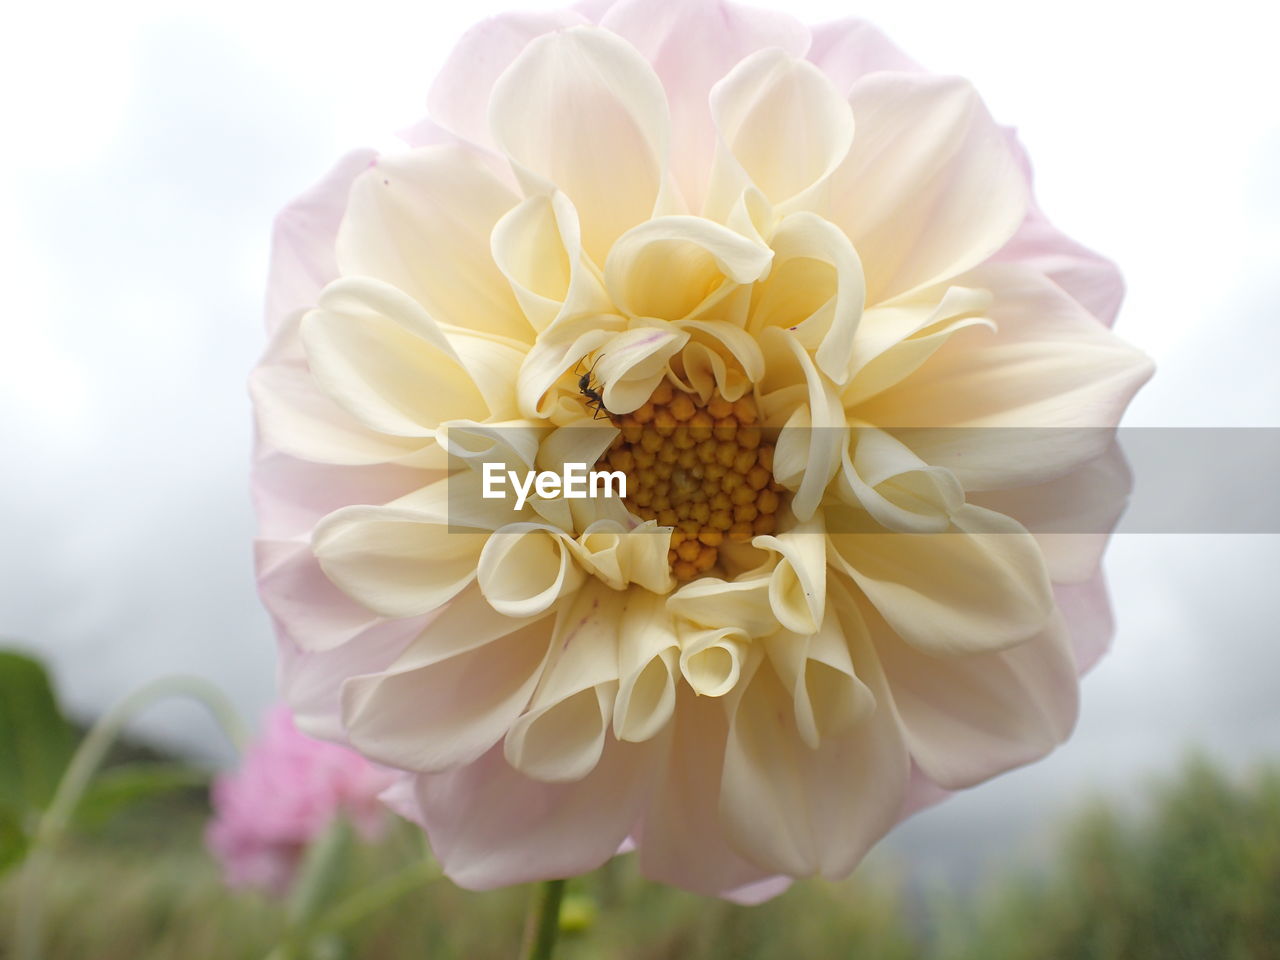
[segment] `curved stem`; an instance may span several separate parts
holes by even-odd
[[[17,913],[14,956],[19,960],[39,960],[43,926],[42,909],[46,898],[41,896],[42,882],[54,852],[66,829],[84,792],[125,725],[137,714],[157,701],[176,696],[185,696],[200,702],[208,709],[238,752],[248,737],[246,729],[226,696],[212,683],[195,676],[161,677],[133,692],[100,717],[77,747],[59,783],[49,806],[38,822],[30,849],[19,880],[19,907]]]
[[[564,879],[545,881],[541,886],[531,908],[524,952],[525,960],[551,960],[559,931],[560,909],[566,883]]]
[[[416,861],[378,882],[354,894],[336,906],[316,924],[314,932],[318,934],[336,933],[360,921],[405,895],[441,876],[439,866],[432,861]]]

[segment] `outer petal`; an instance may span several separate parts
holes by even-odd
[[[398,290],[372,279],[351,278],[333,282],[322,295],[318,306],[304,317],[302,332],[312,372],[324,390],[369,429],[394,436],[429,438],[443,421],[459,419],[486,420],[490,406],[449,337],[420,305]]]
[[[719,895],[772,878],[777,871],[766,870],[742,857],[729,843],[718,807],[727,725],[724,708],[717,701],[696,697],[684,685],[680,687],[668,758],[637,835],[640,871],[649,879],[707,895]]]
[[[487,109],[495,82],[533,39],[559,29],[588,22],[588,18],[570,9],[545,11],[518,11],[506,13],[481,21],[466,32],[454,48],[433,84],[428,100],[430,112],[443,127],[472,142],[487,147],[495,146],[489,129]]]
[[[337,255],[343,274],[373,276],[401,289],[419,301],[436,320],[458,327],[530,341],[533,335],[513,295],[494,262],[490,250],[490,235],[501,217],[517,203],[517,198],[481,164],[473,152],[461,146],[427,147],[398,155],[382,157],[353,184],[348,210],[337,240]]]
[[[848,233],[861,258],[867,282],[867,303],[875,304],[910,291],[949,279],[984,261],[1005,244],[1022,221],[1027,209],[1027,186],[1016,159],[973,88],[961,79],[913,74],[876,73],[856,82],[849,97],[858,131],[848,157],[830,179],[831,217]]]
[[[620,0],[605,15],[600,24],[624,37],[650,61],[664,85],[671,111],[671,169],[690,211],[701,211],[715,150],[715,133],[708,105],[711,88],[740,61],[758,50],[773,46],[795,56],[803,56],[810,40],[806,28],[786,13],[713,0]]]
[[[1020,263],[1045,274],[1107,326],[1113,325],[1125,293],[1124,279],[1113,262],[1075,241],[1054,227],[1037,205],[1033,202],[1024,221],[1010,240],[995,256],[993,260]],[[1027,180],[1031,181],[1030,161],[1012,129],[1005,133],[1020,160]]]
[[[952,532],[935,534],[852,532],[858,522],[856,515],[836,516],[828,509],[829,548],[832,562],[854,580],[899,636],[925,653],[936,655],[972,654],[1011,647],[1038,633],[1054,611],[1049,580],[1037,544],[1024,528],[1007,517],[970,505],[954,513]]]
[[[1115,625],[1103,572],[1099,569],[1090,579],[1082,583],[1058,584],[1054,586],[1055,599],[1064,619],[1072,647],[1078,673],[1082,675],[1092,669],[1108,648],[1115,630]]]
[[[995,300],[987,313],[997,326],[995,333],[976,331],[952,339],[912,375],[855,409],[857,417],[885,428],[942,428],[899,431],[899,436],[928,463],[951,468],[967,490],[997,489],[1047,481],[1101,455],[1113,441],[1112,431],[1134,393],[1151,376],[1152,364],[1143,354],[1119,340],[1052,282],[1025,268],[1002,265],[975,270],[968,281],[992,289]]]
[[[825,72],[839,90],[848,94],[855,82],[868,74],[883,71],[910,72],[924,72],[922,68],[905,54],[874,26],[863,20],[848,18],[824,23],[811,28],[812,41],[807,58]]]
[[[660,81],[635,49],[610,32],[592,27],[575,27],[534,40],[495,84],[489,110],[494,139],[511,158],[527,192],[544,192],[554,185],[565,192],[579,212],[584,250],[600,265],[616,237],[654,214],[665,175],[668,128],[667,108]]]
[[[321,289],[339,274],[334,252],[334,243],[347,203],[352,183],[377,157],[373,150],[358,150],[345,155],[323,179],[284,208],[276,218],[272,239],[271,263],[268,284],[266,319],[269,332],[274,332],[288,315],[313,305]]]
[[[736,705],[727,742],[720,806],[733,845],[761,867],[794,876],[819,873],[830,879],[847,877],[870,847],[897,821],[905,792],[909,768],[908,755],[889,692],[864,629],[863,636],[849,635],[857,674],[871,687],[876,703],[870,714],[844,733],[824,738],[816,749],[807,744],[795,724],[790,696],[768,660],[764,661]]]
[[[592,871],[614,855],[639,819],[667,743],[660,739],[641,744],[618,743],[609,737],[598,766],[586,777],[574,783],[546,784],[521,775],[506,762],[500,749],[493,750],[474,764],[447,773],[418,777],[415,794],[434,854],[450,878],[464,888],[483,890],[519,883],[574,876]]]
[[[504,736],[529,701],[547,656],[552,636],[552,618],[532,622],[510,620],[489,610],[474,590],[463,593],[443,611],[390,668],[378,673],[349,678],[342,688],[343,720],[353,747],[374,760],[407,770],[434,771],[474,761]]]
[[[933,657],[894,636],[874,613],[864,607],[913,758],[929,778],[944,788],[955,789],[971,786],[997,774],[1045,755],[1068,736],[1075,722],[1078,703],[1076,669],[1064,623],[1057,613],[1044,629],[1025,642],[1008,650],[960,657]]]
[[[347,743],[346,733],[342,723],[340,697],[342,683],[347,677],[386,670],[422,630],[428,617],[404,620],[381,621],[350,638],[350,642],[328,650],[307,651],[299,648],[279,630],[277,637],[279,691],[282,699],[289,705],[299,729],[317,739]]]
[[[324,573],[306,541],[277,541],[260,539],[255,544],[255,560],[260,594],[275,622],[277,633],[301,650],[311,652],[333,649],[344,644],[379,621],[379,617],[347,596]]]

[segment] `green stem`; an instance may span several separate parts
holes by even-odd
[[[316,924],[313,933],[322,935],[336,933],[357,923],[393,902],[441,876],[439,866],[433,862],[424,860],[410,864],[388,877],[354,894],[336,906]]]
[[[308,930],[290,935],[288,939],[268,953],[264,960],[291,960],[305,949],[307,942],[323,936],[336,934],[361,921],[406,895],[441,877],[440,867],[435,863],[424,859],[407,865],[376,883],[352,895],[334,907]]]
[[[44,881],[54,853],[86,789],[125,725],[137,714],[157,701],[176,696],[190,697],[206,706],[236,749],[240,750],[246,739],[246,730],[230,702],[218,688],[202,678],[190,676],[161,677],[132,693],[98,719],[78,746],[60,781],[49,806],[39,820],[20,879],[14,955],[18,960],[40,960],[43,929]]]
[[[531,907],[524,954],[525,960],[551,960],[559,931],[560,909],[566,883],[563,879],[546,881],[540,886],[538,894]]]

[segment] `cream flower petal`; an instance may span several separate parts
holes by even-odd
[[[674,382],[708,400],[715,390],[732,403],[747,394],[764,373],[765,363],[762,351],[755,338],[729,321],[684,321],[680,326],[691,334],[691,341],[681,353],[684,369],[684,377],[669,369],[668,376]],[[732,366],[726,362],[726,357],[736,362]]]
[[[259,527],[258,538],[265,540],[284,540],[306,544],[317,521],[342,507],[354,503],[386,503],[419,490],[423,485],[444,478],[438,472],[385,464],[373,466],[350,466],[310,463],[264,447],[256,452],[253,465],[254,488],[253,499],[256,508],[267,514]]]
[[[1024,642],[1008,650],[939,659],[911,646],[877,624],[878,617],[867,611],[879,653],[906,736],[911,755],[929,778],[947,789],[962,789],[1046,754],[1066,738],[1074,725],[1077,708],[1076,669],[1062,618],[1057,613],[1043,629]]]
[[[868,682],[876,703],[870,714],[842,735],[825,737],[816,749],[807,744],[795,724],[790,695],[769,660],[764,660],[736,703],[726,746],[720,806],[732,842],[744,855],[765,869],[799,877],[816,873],[832,879],[846,876],[869,849],[899,817],[909,770],[908,755],[887,687],[870,644],[855,640],[851,650],[858,675]]]
[[[582,565],[610,587],[619,590],[633,583],[655,594],[666,594],[674,584],[667,557],[671,536],[671,529],[659,526],[654,520],[631,527],[606,518],[588,525],[574,544],[575,554]]]
[[[554,656],[542,678],[527,712],[513,724],[504,744],[506,760],[525,775],[547,782],[579,781],[593,769],[601,757],[614,712],[614,698],[618,687],[620,622],[626,600],[625,594],[594,583],[581,590],[558,615],[553,640]]]
[[[660,739],[643,744],[620,743],[608,738],[600,761],[591,773],[578,782],[547,784],[521,775],[508,764],[498,748],[475,763],[448,773],[418,777],[416,794],[434,854],[449,878],[464,888],[481,890],[556,877],[576,876],[592,871],[614,856],[640,816],[667,744]]]
[[[867,303],[876,304],[909,291],[949,279],[987,259],[1013,235],[1027,210],[1027,185],[1013,153],[970,84],[959,79],[912,74],[876,73],[863,78],[851,89],[850,102],[859,131],[846,160],[830,179],[831,218],[847,232],[859,253],[867,278]]]
[[[666,323],[659,326],[643,326],[623,332],[606,343],[600,355],[596,375],[604,387],[602,394],[606,409],[616,414],[632,412],[646,402],[667,372],[669,360],[689,341],[690,334]]]
[[[384,672],[349,678],[342,690],[343,721],[352,745],[376,761],[408,770],[435,771],[473,761],[501,739],[525,707],[533,693],[550,648],[553,620],[548,616],[532,623],[515,622],[486,609],[475,590],[462,594],[423,635],[406,649],[397,663]],[[441,644],[442,631],[451,626],[460,633],[452,643]]]
[[[776,873],[744,859],[729,843],[719,808],[727,722],[722,701],[697,697],[682,684],[672,727],[670,752],[637,836],[639,864],[642,874],[651,880],[675,884],[688,891],[715,896],[769,879]]]
[[[760,571],[755,575],[733,582],[729,582],[709,577],[696,580],[684,585],[668,599],[668,608],[671,613],[695,624],[711,629],[730,622],[747,636],[753,638],[766,636],[777,630],[777,622],[769,599],[770,577],[768,571]]]
[[[841,393],[846,408],[852,408],[903,380],[921,366],[955,334],[972,326],[995,330],[994,322],[982,315],[991,307],[992,296],[989,290],[950,286],[944,289],[922,292],[919,296],[866,310],[853,343],[846,386]]]
[[[721,147],[711,189],[710,209],[726,212],[747,184],[757,187],[774,206],[795,207],[806,203],[846,157],[854,140],[854,117],[846,100],[816,66],[777,49],[765,49],[743,59],[711,91],[710,104]]]
[[[840,496],[847,503],[861,506],[880,524],[890,530],[909,533],[942,533],[950,527],[952,515],[965,503],[965,492],[953,474],[944,467],[930,467],[903,443],[884,431],[858,424],[851,433],[851,446],[844,454],[838,485]]]
[[[973,503],[1012,517],[1028,528],[1039,543],[1051,579],[1056,583],[1080,583],[1094,577],[1111,532],[1126,508],[1133,483],[1132,475],[1118,444],[1113,443],[1103,454],[1061,477],[1044,483],[1002,490],[975,493],[970,499]]]
[[[479,556],[475,574],[482,593],[497,612],[512,618],[528,618],[545,612],[561,597],[576,590],[583,582],[583,572],[574,560],[568,537],[555,527],[533,523],[517,523],[501,528],[488,537]]]
[[[793,702],[796,731],[808,748],[817,749],[823,739],[844,734],[874,711],[875,699],[870,690],[856,674],[849,652],[849,642],[833,614],[825,620],[818,631],[810,634],[779,633],[765,641],[765,649],[779,680]]]
[[[775,536],[756,536],[751,543],[758,548],[776,552],[780,557],[769,578],[769,598],[772,609],[782,628],[800,634],[815,633],[824,621],[826,602],[826,543],[823,517],[820,513],[785,533]]]
[[[749,284],[767,274],[773,255],[769,247],[713,221],[691,216],[666,216],[649,220],[624,233],[611,248],[604,269],[605,284],[616,307],[628,316],[675,321],[695,317],[733,291],[735,285]]]
[[[451,52],[431,88],[428,104],[432,116],[446,129],[474,143],[488,147],[494,146],[488,123],[488,105],[495,82],[532,40],[565,27],[588,23],[587,18],[572,10],[566,8],[546,11],[523,11],[503,13],[480,22],[465,33]]]
[[[531,325],[540,332],[556,322],[609,312],[613,309],[596,269],[584,256],[577,212],[564,193],[556,191],[549,195],[539,195],[527,198],[500,220],[493,230],[491,244],[494,262],[510,283],[516,297]]]
[[[653,738],[669,723],[675,711],[679,640],[663,597],[646,591],[634,591],[627,597],[619,628],[618,667],[619,687],[614,706],[613,731],[616,739],[640,742]],[[664,539],[656,537],[629,538],[633,540]]]
[[[337,238],[337,259],[343,275],[363,275],[383,280],[412,296],[438,321],[459,327],[530,341],[532,332],[490,255],[490,234],[498,221],[518,200],[466,147],[425,147],[398,155],[384,155],[354,182],[347,211]]]
[[[900,431],[900,437],[930,464],[950,467],[967,490],[999,489],[1049,480],[1102,454],[1112,442],[1111,429],[1134,393],[1152,375],[1151,361],[1110,333],[1051,281],[1020,267],[987,267],[974,277],[996,292],[990,312],[998,331],[954,339],[913,375],[857,409],[857,416],[884,428],[913,427],[940,428]]]
[[[283,636],[278,639],[277,647],[280,660],[280,696],[293,712],[299,730],[318,739],[342,742],[347,736],[341,720],[340,691],[346,678],[386,670],[420,634],[431,616],[399,620],[382,620],[353,635],[348,642],[328,650],[302,650]]]
[[[327,577],[351,597],[383,616],[406,617],[424,613],[445,603],[475,579],[489,531],[509,522],[510,512],[505,503],[476,497],[474,489],[442,480],[386,506],[350,506],[334,512],[319,523],[312,536],[312,548]],[[487,532],[464,532],[470,526]]]
[[[301,330],[312,372],[322,387],[360,421],[377,432],[406,437],[430,437],[441,421],[456,419],[485,419],[489,411],[485,398],[463,365],[444,332],[414,300],[392,287],[373,280],[345,279],[333,282],[321,296],[318,306],[304,317]]]
[[[773,420],[776,410],[791,406],[793,411],[780,430],[775,451],[773,471],[778,482],[795,490],[790,509],[800,521],[808,520],[818,508],[828,484],[840,469],[841,452],[847,443],[846,417],[834,385],[821,375],[793,333],[771,326],[763,331],[762,341],[771,354],[769,370],[762,384],[766,420]],[[797,404],[787,385],[804,385],[804,401]]]
[[[426,438],[390,436],[372,431],[317,388],[313,376],[304,365],[261,365],[251,373],[250,389],[254,404],[257,425],[265,442],[290,455],[321,463],[355,465],[393,462],[413,455],[423,448]]]
[[[785,327],[794,331],[799,342],[813,354],[818,366],[834,383],[843,384],[850,375],[851,352],[863,305],[865,287],[861,264],[851,242],[836,226],[814,214],[802,210],[783,219],[769,238],[776,262],[766,282],[760,284],[750,313],[753,331],[768,325]]]
[[[736,627],[721,627],[713,629],[685,628],[680,629],[681,651],[679,661],[681,673],[691,689],[698,695],[715,698],[728,694],[736,687],[749,659],[760,654],[748,645],[746,633]]]
[[[708,105],[711,88],[741,59],[763,48],[776,47],[796,56],[803,56],[809,42],[807,28],[785,13],[713,0],[656,3],[651,0],[622,0],[612,5],[600,24],[624,37],[652,63],[667,92],[671,114],[671,168],[690,210],[701,211],[717,140]]]
[[[581,318],[556,324],[542,334],[523,362],[517,381],[517,393],[520,413],[526,417],[553,420],[557,402],[564,398],[554,396],[551,392],[554,385],[568,372],[577,367],[582,358],[611,340],[615,332],[625,329],[626,321],[620,316],[611,314]]]
[[[277,624],[277,629],[286,641],[306,653],[330,650],[340,647],[379,622],[379,618],[366,607],[355,602],[326,576],[313,554],[310,544],[304,541],[285,541],[261,539],[255,545],[255,566],[265,605]]]
[[[648,219],[658,209],[667,155],[668,112],[660,81],[636,50],[611,32],[591,27],[575,27],[534,39],[495,84],[489,108],[493,138],[511,158],[529,194],[543,192],[552,184],[565,192],[579,212],[584,249],[597,264],[603,263],[610,246],[625,230]]]
[[[1026,640],[1042,629],[1054,609],[1049,580],[1035,540],[1015,520],[968,504],[954,514],[952,532],[936,534],[845,532],[857,529],[857,518],[828,509],[830,561],[854,580],[885,619],[904,640],[930,655],[970,654],[1005,649]],[[869,522],[863,529],[875,530]]]

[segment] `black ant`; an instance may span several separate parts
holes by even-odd
[[[593,388],[591,380],[595,366],[604,355],[599,355],[586,373],[582,374],[578,382],[578,387],[583,396],[587,398],[587,407],[594,409],[593,420],[600,419],[602,414],[606,417],[611,416],[604,406],[602,395],[598,389]],[[583,363],[580,359],[578,367]]]

